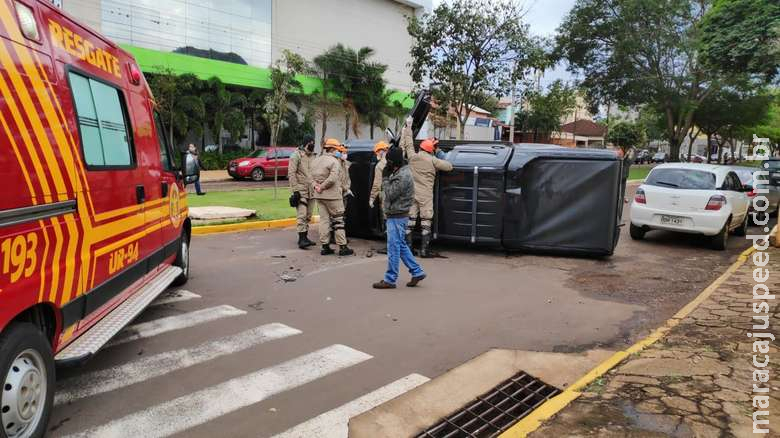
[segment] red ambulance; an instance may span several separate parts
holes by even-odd
[[[184,185],[198,179],[195,164],[188,155],[184,160],[185,171],[177,169],[149,88],[134,59],[124,50],[42,0],[0,0],[0,184],[0,330],[0,379],[4,380],[0,397],[1,437],[36,437],[44,434],[53,403],[56,364],[75,364],[91,357],[169,285],[185,283],[189,274],[190,225]]]

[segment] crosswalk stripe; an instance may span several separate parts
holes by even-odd
[[[350,419],[411,390],[429,380],[428,378],[418,374],[411,374],[341,406],[311,419],[273,437],[274,438],[308,438],[312,437],[323,438],[348,438],[348,423]]]
[[[247,312],[228,305],[221,305],[178,315],[162,318],[130,326],[122,330],[115,339],[108,343],[108,347],[122,344],[140,339],[149,337],[172,331],[190,327],[200,324],[210,322],[218,319],[246,314]]]
[[[317,379],[355,365],[372,358],[372,356],[343,345],[333,345],[277,365],[226,381],[222,383],[160,404],[76,434],[68,437],[96,437],[107,438],[132,436],[148,438],[168,436],[207,422],[226,414],[259,402],[274,395],[306,384]]]
[[[178,290],[176,291],[168,292],[162,295],[150,304],[150,307],[155,306],[190,300],[191,299],[201,298],[201,296],[187,290]]]
[[[263,343],[284,338],[302,333],[301,331],[279,323],[271,323],[189,348],[166,352],[147,357],[112,368],[85,374],[58,382],[59,389],[55,396],[55,405],[71,402],[79,399],[104,393],[124,387],[223,356],[236,353]]]

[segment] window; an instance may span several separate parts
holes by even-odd
[[[649,174],[645,184],[662,187],[685,189],[704,190],[715,190],[715,175],[711,172],[687,169],[682,169],[666,168],[662,169],[656,168]]]
[[[133,157],[125,114],[125,106],[119,90],[113,87],[70,71],[69,75],[81,136],[84,158],[88,167],[128,167],[133,165]]]
[[[290,150],[286,150],[281,149],[277,150],[278,159],[283,159],[290,158],[292,151]]]
[[[159,114],[155,110],[154,117],[154,121],[159,142],[161,163],[164,170],[170,171],[174,170],[170,149],[168,145],[168,138],[166,135],[164,127],[160,118]]]

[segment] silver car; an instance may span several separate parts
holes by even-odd
[[[768,199],[768,206],[766,213],[772,214],[778,211],[780,204],[780,181],[776,180],[771,180],[768,176],[765,178],[761,178],[757,184],[753,177],[754,172],[760,170],[760,168],[737,166],[727,166],[736,173],[743,185],[752,189],[748,194],[751,199],[749,210],[750,212],[754,211],[752,198],[759,194],[757,191],[767,190],[767,192],[761,194]],[[759,221],[764,222],[763,218]]]

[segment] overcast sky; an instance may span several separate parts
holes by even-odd
[[[531,33],[535,35],[552,37],[563,19],[573,6],[576,0],[524,0],[525,6],[528,10],[525,21],[529,24]],[[558,66],[557,68],[546,73],[542,80],[543,84],[548,84],[556,79],[562,79],[568,81],[572,79],[570,75],[563,66]],[[445,0],[433,0],[434,7]]]

